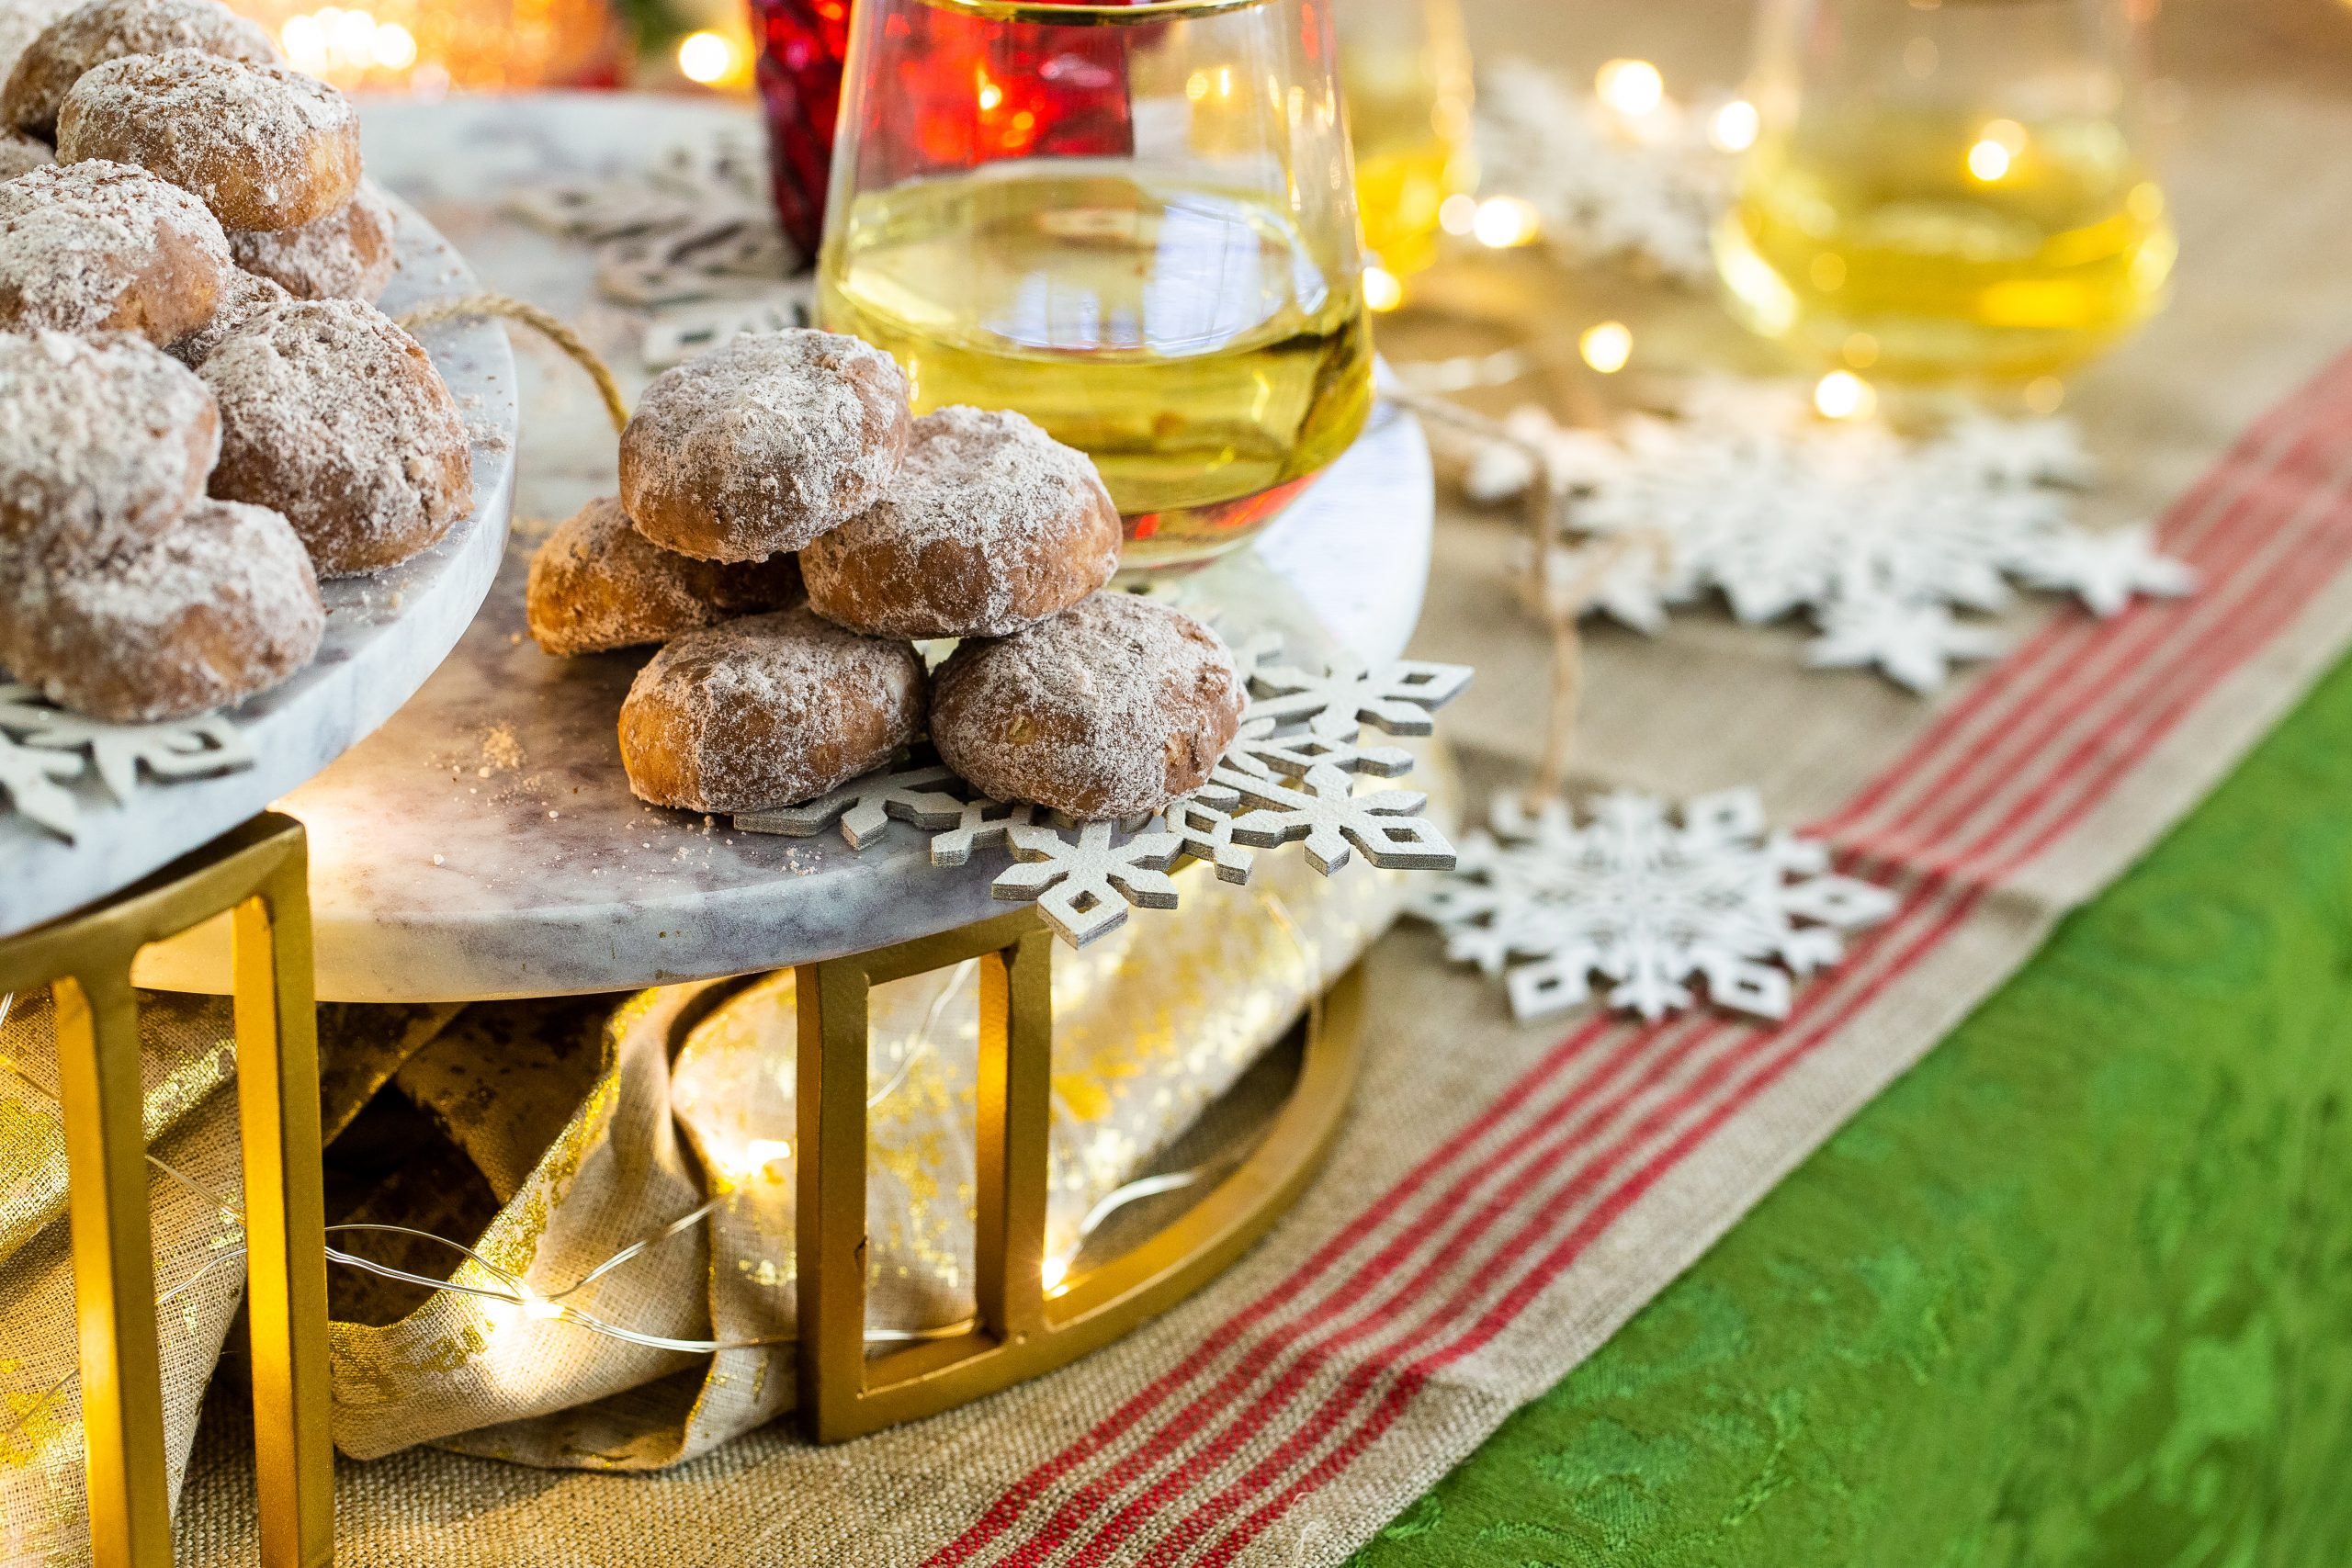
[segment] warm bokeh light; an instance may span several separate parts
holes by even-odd
[[[1972,145],[1967,155],[1967,164],[1971,174],[1979,180],[1989,183],[2001,179],[2010,168],[2012,156],[2007,149],[1996,141],[1984,138]]]
[[[2056,412],[2064,401],[2065,394],[2064,384],[2058,378],[2044,376],[2030,381],[2023,389],[2023,399],[2030,411],[2038,415],[2048,415]]]
[[[1494,197],[1478,203],[1471,229],[1478,243],[1490,248],[1508,248],[1530,243],[1540,234],[1541,220],[1531,203],[1513,197]]]
[[[232,8],[262,25],[276,37],[289,64],[345,90],[400,90],[433,96],[455,88],[490,90],[611,83],[621,65],[625,41],[607,0],[365,0],[365,4],[316,4],[316,0],[230,0]],[[729,53],[742,82],[750,81],[751,54],[747,22]]]
[[[1474,233],[1479,205],[1476,197],[1464,193],[1457,193],[1445,197],[1439,209],[1439,224],[1445,232],[1458,236],[1467,236]]]
[[[1630,360],[1634,342],[1632,331],[1623,322],[1611,321],[1600,323],[1587,330],[1578,340],[1579,354],[1585,363],[1595,371],[1606,375],[1622,370]]]
[[[1645,116],[1657,110],[1665,99],[1662,74],[1654,64],[1643,60],[1617,59],[1602,64],[1596,75],[1596,92],[1603,103],[1618,113],[1631,117]]]
[[[676,56],[679,72],[689,80],[703,85],[715,85],[727,78],[733,64],[733,50],[727,39],[715,32],[705,30],[690,34],[679,42]]]
[[[1392,274],[1378,265],[1366,265],[1363,275],[1363,288],[1365,305],[1374,312],[1394,311],[1403,301],[1402,283]]]
[[[1708,139],[1716,149],[1726,152],[1741,152],[1753,145],[1760,130],[1760,116],[1755,105],[1744,99],[1735,99],[1722,106],[1710,119]]]
[[[1876,409],[1876,394],[1868,382],[1849,371],[1836,370],[1823,377],[1816,386],[1814,396],[1815,406],[1823,417],[1834,420],[1849,420],[1868,417]]]

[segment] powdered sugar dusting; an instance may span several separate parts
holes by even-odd
[[[797,565],[788,553],[760,563],[718,563],[696,560],[659,547],[636,532],[615,497],[594,501],[548,536],[533,558],[526,600],[533,638],[549,654],[570,656],[661,642],[747,612],[784,608],[801,598]]]
[[[258,65],[186,49],[113,59],[85,73],[66,97],[57,123],[57,153],[64,164],[97,157],[137,164],[197,195],[231,228],[272,231],[304,224],[344,207],[355,189],[360,172],[356,116],[340,92],[312,78],[275,65]]]
[[[405,558],[436,540],[466,510],[470,497],[470,452],[455,401],[420,345],[374,307],[350,300],[293,301],[265,312],[218,344],[198,369],[221,408],[222,453],[210,487],[215,496],[275,506],[296,526],[323,578],[370,571]]]
[[[54,152],[47,143],[20,131],[0,128],[0,182],[54,163]]]
[[[0,85],[5,85],[18,58],[40,33],[59,17],[74,8],[74,0],[0,0]]]
[[[95,716],[129,723],[187,716],[265,689],[301,668],[314,655],[324,628],[324,612],[308,559],[287,521],[264,508],[201,502],[147,547],[98,568],[25,574],[12,593],[0,657],[52,702]]]
[[[639,527],[660,545],[705,558],[750,559],[800,547],[880,500],[900,467],[909,420],[905,378],[890,356],[852,336],[797,329],[775,334],[746,334],[650,382],[622,439],[621,499]]]
[[[72,87],[88,70],[115,58],[187,49],[257,64],[278,63],[281,58],[266,30],[210,0],[95,0],[59,17],[26,46],[0,95],[0,107],[11,126],[52,140],[61,108]]]
[[[904,463],[886,500],[805,547],[812,600],[821,611],[862,630],[914,637],[1003,636],[1056,613],[1108,582],[1117,569],[1122,536],[1118,514],[1091,460],[1018,414],[953,405],[913,421]]]
[[[0,326],[42,326],[77,333],[120,327],[167,343],[209,318],[232,265],[221,227],[198,199],[142,170],[103,161],[42,167],[0,185]]]
[[[200,366],[222,342],[254,323],[258,317],[293,300],[293,296],[275,282],[232,266],[225,275],[220,300],[209,321],[169,344],[169,353],[190,367]]]
[[[61,567],[120,553],[145,544],[201,497],[220,446],[219,416],[211,394],[193,373],[141,338],[117,333],[87,340],[42,330],[29,334],[0,333],[0,543],[30,558]]]
[[[379,188],[363,177],[345,208],[310,223],[281,231],[231,231],[228,237],[232,257],[241,268],[276,282],[297,299],[346,298],[373,303],[390,281],[397,265],[392,243],[393,218]]]
[[[1035,802],[1084,819],[1115,818],[1152,812],[1203,783],[1236,734],[1246,696],[1232,654],[1212,630],[1180,610],[1126,594],[1098,592],[1060,615],[1005,639],[962,644],[938,673],[930,728],[942,760],[994,798]]]
[[[803,802],[879,764],[921,729],[926,685],[921,660],[908,645],[848,633],[802,608],[740,619],[681,637],[665,647],[637,676],[621,713],[622,750],[633,790],[654,804],[725,813]]]

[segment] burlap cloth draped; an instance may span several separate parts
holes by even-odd
[[[2352,92],[2329,72],[2328,17],[2278,4],[2184,11],[2167,62],[2188,88],[2166,169],[2185,245],[2178,302],[2148,333],[2069,389],[2108,475],[2098,515],[2152,515],[2207,577],[2199,596],[2104,624],[2034,604],[2014,617],[2018,652],[1921,703],[1868,676],[1802,673],[1788,634],[1690,616],[1657,643],[1605,632],[1594,638],[1580,781],[1687,794],[1752,782],[1778,821],[1814,824],[1859,868],[1902,891],[1905,909],[1774,1028],[1702,1019],[1649,1029],[1578,1019],[1515,1027],[1497,988],[1444,963],[1429,934],[1407,928],[1374,950],[1365,1084],[1332,1167],[1270,1241],[1185,1307],[1072,1369],[930,1423],[819,1451],[773,1423],[651,1477],[527,1468],[422,1446],[338,1470],[342,1561],[370,1564],[1334,1563],[1602,1339],[2025,957],[2061,914],[2101,886],[2209,787],[2352,637],[2352,367],[2313,381],[2352,338]],[[1478,790],[1524,776],[1536,747],[1545,649],[1511,589],[1522,563],[1511,522],[1450,510],[1418,651],[1479,664],[1482,680],[1448,716]],[[1558,280],[1515,265],[1480,276],[1480,295],[1540,332],[1618,313],[1668,358],[1742,353],[1707,321],[1707,306],[1623,298],[1607,279]],[[1731,80],[1739,42],[1721,6],[1580,12],[1577,57],[1645,52],[1681,81]],[[189,1561],[241,1562],[254,1550],[239,1405],[213,1404],[179,1514]],[[622,1418],[639,1448],[612,1448],[617,1399],[572,1420],[585,1448],[636,1462],[700,1447],[692,1400],[713,1406],[706,1368],[648,1385],[666,1404]],[[540,275],[503,276],[495,189],[427,206],[490,279],[567,310]],[[1472,16],[1496,51],[1568,53],[1556,7],[1541,0],[1493,0]],[[537,1416],[500,1434],[507,1451],[547,1453],[565,1425]],[[31,1252],[55,1247],[53,1224],[6,1261],[8,1302],[26,1299]],[[202,1317],[171,1332],[181,1366],[221,1329]],[[527,103],[511,106],[504,147],[529,143]],[[1434,339],[1475,345],[1480,331],[1448,327]],[[345,1410],[345,1439],[373,1416]]]

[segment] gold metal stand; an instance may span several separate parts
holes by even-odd
[[[262,1559],[268,1568],[319,1568],[333,1562],[332,1453],[328,1427],[327,1317],[320,1113],[305,837],[299,822],[266,813],[98,907],[0,943],[0,993],[52,987],[68,1168],[92,1556],[96,1568],[170,1568],[172,1559],[159,1345],[144,1150],[140,1040],[131,964],[141,947],[232,911],[235,1023]]]
[[[1249,1159],[1177,1221],[1126,1253],[1048,1293],[1044,1277],[1052,1040],[1050,932],[1034,911],[1025,910],[941,935],[800,967],[797,970],[798,1162],[797,1202],[798,1412],[812,1440],[832,1443],[952,1408],[1059,1366],[1125,1334],[1204,1285],[1269,1229],[1306,1187],[1337,1134],[1354,1079],[1362,978],[1352,970],[1327,998],[1290,1099]],[[981,972],[976,1247],[977,1326],[966,1334],[868,1356],[865,1339],[868,992],[873,986],[978,958]]]

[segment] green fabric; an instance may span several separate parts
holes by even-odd
[[[2352,1562],[2352,663],[2336,670],[2214,795],[2123,879],[2062,925],[2041,953],[1926,1060],[1861,1113],[1588,1362],[1525,1410],[1357,1556],[1356,1567],[1944,1568],[2039,1563],[2127,1568],[2335,1568]]]

